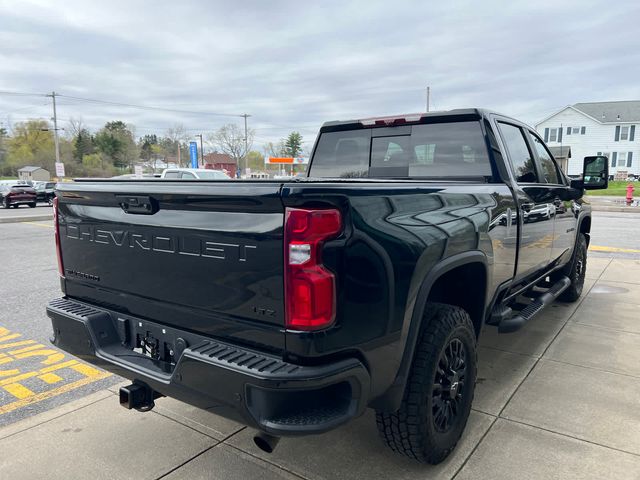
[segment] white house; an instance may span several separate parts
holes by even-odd
[[[579,175],[582,171],[582,161],[585,156],[604,154],[609,157],[611,175],[627,173],[640,176],[640,130],[636,133],[636,128],[640,126],[640,101],[615,101],[611,102],[578,103],[564,108],[536,124],[536,129],[543,137],[549,147],[570,147],[571,155],[565,168],[568,175]]]

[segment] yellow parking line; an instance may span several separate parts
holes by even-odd
[[[45,348],[45,346],[41,344],[36,344],[21,349],[15,350],[8,352],[9,354],[14,355],[23,353],[38,349]]]
[[[0,343],[4,342],[5,341],[17,338],[23,335],[19,334],[9,334],[11,335],[7,335],[0,337]],[[0,328],[0,330],[0,335],[2,332]]]
[[[59,382],[63,380],[61,377],[53,373],[45,373],[47,374],[39,375],[38,378],[49,384],[51,384]]]
[[[54,226],[53,225],[45,224],[37,222],[24,221],[19,223],[32,225],[45,228],[54,228]]]
[[[604,246],[590,245],[589,250],[601,252],[624,253],[640,253],[640,250],[635,249],[631,249],[612,247]]]
[[[35,395],[35,393],[22,385],[17,383],[12,383],[14,384],[9,384],[2,387],[8,392],[14,396],[19,399],[24,399]]]
[[[16,401],[2,406],[0,406],[0,415],[10,412],[22,407],[63,394],[75,389],[102,379],[109,377],[111,374],[107,372],[100,372],[99,376],[87,377],[79,380],[56,388],[48,391],[25,398]]]
[[[8,344],[0,344],[0,349],[4,349],[8,348],[21,346],[26,345],[32,345],[36,343],[35,340],[24,340],[16,342],[15,342]],[[22,335],[17,335],[20,336]]]

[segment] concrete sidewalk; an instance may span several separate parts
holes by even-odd
[[[578,304],[556,304],[518,332],[499,336],[494,328],[485,329],[480,341],[478,382],[473,412],[463,437],[455,452],[442,464],[434,467],[418,464],[386,450],[377,434],[372,412],[344,427],[318,437],[283,439],[273,455],[265,454],[252,445],[252,432],[235,423],[166,398],[157,400],[157,407],[150,413],[130,412],[119,407],[114,387],[0,430],[0,477],[8,479],[36,478],[175,479],[297,479],[427,479],[593,478],[640,479],[640,322],[636,316],[640,305],[640,261],[591,257],[589,263],[585,293]]]
[[[610,212],[640,213],[640,198],[636,195],[630,206],[626,205],[626,200],[624,196],[606,196],[588,195],[584,198],[591,204],[593,211]]]

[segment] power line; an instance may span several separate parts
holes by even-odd
[[[95,99],[59,94],[56,95],[60,97],[73,100],[106,105],[142,109],[142,110],[161,111],[177,113],[212,116],[237,117],[243,118],[244,114],[235,114],[212,112],[193,111],[167,108],[163,107],[141,105]]]
[[[57,97],[75,101],[131,108],[153,111],[162,111],[174,113],[179,113],[196,115],[215,116],[242,118],[245,114],[237,114],[214,112],[192,111],[188,110],[174,109],[157,106],[133,104],[129,103],[104,100],[60,94],[56,94]],[[33,96],[44,97],[51,96],[51,94],[45,94],[26,92],[4,91],[0,91],[0,95],[17,96]]]

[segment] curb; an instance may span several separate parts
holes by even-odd
[[[54,215],[50,214],[44,215],[22,216],[0,217],[0,224],[7,223],[16,223],[32,221],[39,221],[52,220]]]
[[[636,213],[640,214],[640,207],[612,206],[595,206],[591,203],[591,208],[593,212],[620,212],[629,213],[633,214]]]

